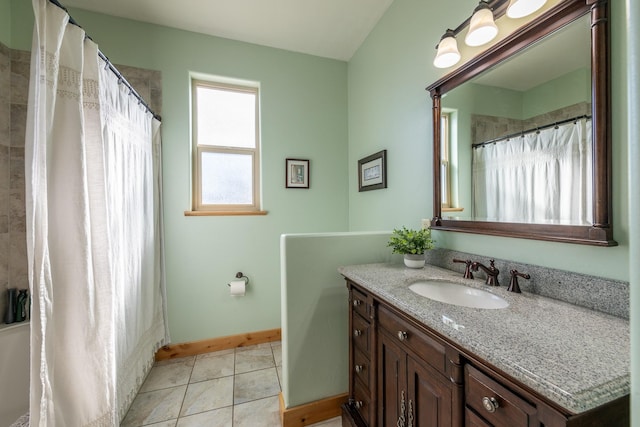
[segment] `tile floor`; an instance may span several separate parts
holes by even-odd
[[[280,342],[267,343],[159,362],[152,368],[121,425],[124,427],[280,427],[279,406],[280,380],[282,375]],[[340,417],[313,425],[317,427],[341,427]]]

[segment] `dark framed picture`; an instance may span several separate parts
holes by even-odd
[[[359,185],[359,192],[387,188],[386,165],[386,150],[381,151],[359,160],[358,163]]]
[[[309,189],[309,160],[299,159],[286,159],[286,188],[302,188]]]

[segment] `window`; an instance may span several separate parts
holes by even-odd
[[[259,94],[257,86],[242,86],[192,79],[194,164],[193,185],[193,210],[202,213],[236,214],[265,213],[260,211],[259,176],[260,155],[259,132]]]
[[[451,203],[450,166],[450,116],[447,112],[441,115],[441,150],[440,148],[441,156],[441,200],[443,208],[451,208]]]

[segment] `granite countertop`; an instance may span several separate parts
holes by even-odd
[[[428,327],[449,338],[451,342],[492,364],[542,395],[573,413],[581,413],[628,394],[630,390],[630,336],[628,320],[526,292],[519,294],[506,292],[506,284],[496,287],[485,286],[484,280],[463,279],[459,273],[429,265],[422,269],[409,269],[400,264],[368,264],[341,267],[337,270],[344,276],[391,303]],[[497,310],[469,308],[439,302],[417,295],[407,288],[414,281],[425,279],[445,280],[485,290],[500,296],[510,302],[507,308]]]

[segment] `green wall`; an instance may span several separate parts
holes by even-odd
[[[469,83],[454,89],[443,96],[442,101],[443,107],[453,108],[459,111],[466,111],[470,114],[478,114],[523,120],[582,102],[591,102],[590,75],[590,69],[578,69],[523,92],[519,91],[473,83]]]
[[[523,101],[524,96],[522,92],[514,90],[478,84],[470,84],[459,88],[453,89],[452,93],[460,89],[465,89],[471,92],[471,98],[472,102],[469,105],[470,114],[479,114],[500,117],[504,117],[521,120],[522,119]]]
[[[372,232],[368,233],[325,233],[282,235],[281,240],[282,304],[282,347],[283,369],[282,389],[286,408],[293,407],[348,392],[349,369],[348,365],[349,343],[348,294],[344,277],[338,273],[338,266],[379,262],[391,262],[394,257],[386,245],[390,232]]]
[[[582,102],[591,102],[591,75],[590,70],[586,68],[582,68],[571,72],[533,88],[523,93],[522,119],[526,119],[551,111]]]
[[[11,47],[11,27],[12,29],[11,20],[11,0],[0,0],[0,42],[6,46]]]
[[[349,165],[350,189],[349,230],[389,229],[403,225],[417,226],[422,219],[431,218],[433,210],[432,189],[432,130],[431,101],[424,89],[451,70],[437,70],[432,64],[435,53],[434,47],[445,29],[464,21],[471,9],[463,7],[452,7],[446,2],[410,0],[395,0],[381,20],[349,63]],[[440,247],[622,280],[629,280],[628,196],[627,173],[627,117],[626,108],[627,90],[624,78],[625,59],[624,44],[626,18],[622,2],[612,2],[612,44],[613,190],[613,213],[614,235],[620,246],[607,248],[448,232],[434,232],[434,237]],[[357,159],[383,148],[388,149],[388,189],[358,193],[355,184]]]
[[[162,91],[165,242],[169,325],[173,342],[184,342],[280,327],[280,301],[279,236],[286,233],[347,230],[347,66],[345,62],[326,59],[76,10],[71,10],[72,15],[114,63],[162,71]],[[265,216],[185,217],[184,211],[190,209],[191,146],[189,116],[189,71],[261,82],[262,182],[263,209],[269,212]],[[17,0],[13,2],[14,32],[14,48],[29,49],[31,44],[32,13],[31,2]],[[287,157],[310,159],[310,189],[285,189],[285,161]],[[228,284],[240,270],[251,279],[246,297],[230,298]]]

